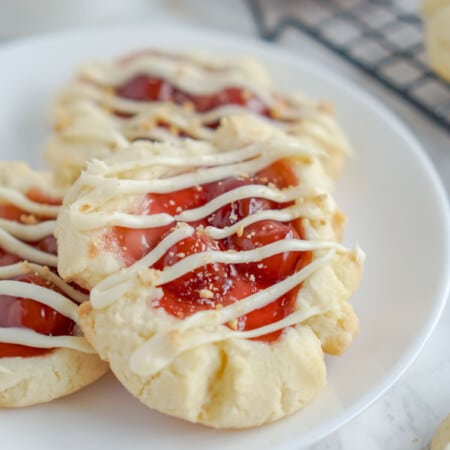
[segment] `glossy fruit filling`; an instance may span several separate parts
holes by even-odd
[[[34,300],[6,295],[0,295],[0,327],[11,327],[28,328],[45,335],[52,336],[71,335],[75,329],[75,323],[51,308]],[[36,348],[20,345],[5,343],[0,343],[0,357],[25,357],[42,355],[48,353],[51,349]],[[13,205],[2,203],[0,207],[0,217],[5,219],[12,220],[22,223],[38,223],[47,218],[32,215]],[[39,285],[58,291],[57,288],[35,273],[29,273],[14,277],[13,280]],[[38,241],[27,243],[45,252],[55,254],[57,250],[55,238],[50,235]],[[32,190],[27,193],[28,198],[39,203],[55,205],[61,204],[59,200],[49,198],[37,190]],[[0,248],[0,267],[13,264],[23,259]]]
[[[256,114],[270,116],[270,109],[260,98],[246,90],[239,87],[228,87],[218,92],[210,94],[197,95],[181,90],[168,81],[158,78],[143,74],[139,74],[117,87],[115,93],[120,97],[137,101],[149,101],[171,102],[180,105],[189,105],[195,111],[200,113],[209,111],[221,106],[228,105],[236,105],[241,106]],[[219,123],[212,123],[207,125],[214,129]]]
[[[6,203],[0,203],[0,218],[5,219],[23,224],[36,224],[46,220],[55,219],[47,217],[34,215],[24,211],[17,207],[17,206]],[[42,239],[26,243],[44,252],[56,255],[57,251],[57,246],[55,237],[51,235]],[[32,189],[27,192],[26,195],[29,199],[35,202],[44,204],[57,206],[61,204],[61,200],[54,199],[47,196],[37,189]],[[0,266],[3,266],[16,263],[22,259],[18,256],[6,251],[0,247]]]
[[[219,308],[231,304],[280,282],[311,262],[312,252],[285,252],[268,257],[257,262],[237,264],[209,263],[196,269],[162,286],[164,294],[153,306],[163,308],[169,313],[179,318],[184,318],[198,311]],[[201,231],[208,225],[223,229],[260,210],[287,208],[291,203],[282,204],[259,198],[246,198],[224,206],[207,217],[190,224],[197,228],[194,234],[172,246],[153,267],[162,270],[195,253],[232,250],[239,251],[252,250],[278,241],[305,238],[300,219],[289,222],[279,222],[271,220],[260,221],[246,227],[238,233],[223,239],[213,239]],[[218,196],[238,187],[253,184],[267,185],[272,184],[281,189],[298,184],[297,178],[285,161],[280,160],[249,178],[230,177],[221,181],[193,187],[166,194],[148,194],[139,211],[134,212],[142,215],[162,213],[177,214],[182,211],[202,206]],[[144,256],[172,231],[174,224],[150,229],[130,229],[118,227],[114,228],[113,235],[121,249],[125,264],[130,265]],[[240,330],[252,330],[282,319],[294,311],[296,297],[299,286],[267,306],[241,317],[236,321],[227,324],[230,328]],[[256,338],[267,342],[277,339],[283,331],[278,331]]]
[[[52,308],[30,299],[4,295],[0,295],[0,327],[15,327],[31,329],[39,333],[50,336],[63,336],[72,335],[75,330],[75,323],[70,319],[57,312]],[[48,353],[52,349],[35,348],[21,345],[5,343],[0,343],[0,357],[23,357],[36,356]],[[15,280],[45,287],[57,291],[57,288],[49,283],[41,277],[33,273],[29,273],[12,278]]]

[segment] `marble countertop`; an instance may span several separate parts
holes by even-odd
[[[441,420],[450,413],[450,353],[448,349],[450,341],[450,305],[448,303],[441,320],[416,361],[390,390],[362,414],[335,433],[314,445],[310,450],[427,450],[432,435]],[[440,175],[448,194],[450,194],[450,135],[408,105],[399,98],[317,43],[294,31],[284,33],[278,43],[326,65],[332,66],[334,70],[367,90],[388,106],[406,123],[423,145]],[[144,2],[139,0],[130,0],[128,14],[82,16],[65,25],[89,25],[97,23],[119,23],[125,21],[176,21],[183,21],[246,35],[256,35],[255,25],[245,4],[239,0],[205,2],[200,0],[165,0]],[[38,21],[19,30],[22,34],[56,28],[56,25]],[[4,32],[2,38],[14,38],[14,34]],[[0,30],[6,31],[0,22]],[[52,3],[47,0],[43,3]]]

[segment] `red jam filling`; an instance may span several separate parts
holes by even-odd
[[[211,263],[196,269],[162,286],[164,295],[153,307],[163,307],[168,313],[182,319],[199,311],[218,308],[231,304],[281,281],[311,262],[312,252],[285,252],[269,257],[257,262],[236,264]],[[282,223],[270,220],[260,221],[225,239],[216,240],[202,233],[200,227],[192,236],[177,242],[153,267],[161,270],[192,254],[211,251],[250,250],[283,240],[304,238],[301,221],[297,220]],[[166,194],[148,194],[138,213],[145,215],[165,212],[174,215],[182,211],[202,206],[219,195],[240,186],[251,184],[274,185],[281,189],[298,184],[297,178],[285,161],[280,160],[249,178],[230,177],[219,182],[215,182]],[[115,227],[113,231],[114,238],[120,246],[125,264],[129,265],[143,257],[173,229],[172,225],[150,229],[131,229]],[[209,216],[190,225],[197,226],[212,225],[219,228],[227,227],[260,210],[287,208],[291,203],[281,204],[259,198],[249,198],[236,201],[219,209]],[[244,331],[261,327],[283,319],[294,311],[299,286],[265,307],[250,313],[227,325],[233,329]],[[281,336],[281,330],[255,339],[270,342]]]
[[[41,222],[52,218],[40,216],[38,217],[30,213],[25,212],[16,206],[6,203],[0,203],[0,218],[1,218],[25,224],[32,224]],[[37,241],[26,243],[44,252],[56,255],[57,249],[56,239],[51,235]],[[37,189],[31,189],[25,194],[31,200],[38,203],[56,206],[61,205],[61,200],[52,198],[47,196]],[[0,266],[13,264],[21,260],[19,256],[9,253],[0,247]]]
[[[0,327],[11,327],[28,328],[45,335],[53,336],[72,335],[75,329],[75,323],[49,307],[31,299],[17,297],[5,295],[0,295]],[[0,357],[21,357],[38,356],[48,353],[52,349],[35,348],[16,344],[0,343]],[[46,218],[35,216],[25,212],[13,205],[2,203],[0,207],[0,217],[6,219],[24,223],[38,223]],[[35,273],[28,273],[12,278],[15,280],[46,287],[58,291],[57,288]],[[38,241],[28,243],[45,252],[56,254],[56,242],[54,236],[48,236]],[[46,196],[38,190],[30,190],[27,194],[28,198],[39,203],[54,205],[60,204],[60,200],[53,199]],[[5,266],[21,261],[20,257],[0,249],[0,266]]]
[[[0,295],[0,327],[15,327],[31,329],[39,333],[50,336],[55,336],[72,335],[75,330],[75,324],[71,319],[67,318],[49,307],[31,299],[21,298],[5,295]],[[0,357],[19,357],[38,356],[48,353],[52,349],[35,348],[21,345],[5,343],[0,343]],[[39,276],[33,273],[28,273],[14,278],[14,280],[33,284],[49,288],[57,291],[57,288]]]
[[[189,93],[178,88],[168,81],[158,78],[142,74],[139,74],[124,83],[116,88],[116,94],[120,97],[137,101],[152,101],[171,102],[180,105],[191,105],[196,112],[207,112],[220,106],[229,105],[239,105],[257,114],[266,116],[270,116],[270,110],[266,104],[259,98],[255,95],[239,87],[228,87],[218,92],[210,94],[197,95]],[[214,123],[207,126],[214,128],[219,124]]]

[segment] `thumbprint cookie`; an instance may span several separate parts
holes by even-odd
[[[432,69],[441,77],[450,82],[450,0],[423,0],[423,15],[425,31],[425,38],[428,61]]]
[[[57,212],[62,201],[60,193],[51,188],[52,181],[49,174],[34,172],[21,163],[0,163],[0,407],[19,407],[44,402],[69,394],[93,382],[106,372],[107,366],[96,354],[91,346],[82,335],[77,309],[79,304],[89,299],[85,292],[63,281],[56,272],[57,260],[57,246],[53,234]]]
[[[358,329],[358,320],[348,300],[357,287],[362,270],[363,255],[360,249],[350,250],[338,243],[344,217],[327,191],[328,181],[316,149],[309,140],[295,138],[272,126],[247,115],[225,118],[209,143],[186,140],[175,144],[139,142],[103,161],[91,161],[67,194],[56,225],[59,254],[59,270],[62,277],[92,291],[90,301],[79,307],[81,327],[88,340],[126,388],[149,407],[170,415],[217,428],[241,428],[257,426],[279,419],[303,408],[326,384],[324,352],[340,354],[348,347]]]
[[[75,80],[68,84],[58,96],[53,109],[54,136],[49,141],[45,151],[46,160],[58,175],[59,182],[63,185],[70,185],[78,176],[87,159],[94,158],[101,159],[127,146],[130,141],[145,139],[154,141],[177,142],[187,137],[210,142],[222,117],[244,112],[251,113],[295,136],[310,140],[324,151],[324,156],[321,160],[330,176],[335,178],[340,171],[345,155],[351,152],[346,138],[336,122],[332,106],[327,102],[316,102],[297,92],[279,92],[275,90],[265,68],[256,61],[246,58],[216,58],[191,54],[176,54],[153,51],[144,51],[113,62],[93,62],[81,67]]]

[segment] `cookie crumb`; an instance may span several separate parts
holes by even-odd
[[[19,219],[20,221],[21,222],[28,225],[33,225],[39,223],[39,222],[36,217],[32,214],[21,214]]]
[[[212,291],[208,289],[201,289],[199,292],[200,297],[205,299],[209,299],[213,298],[214,295]]]

